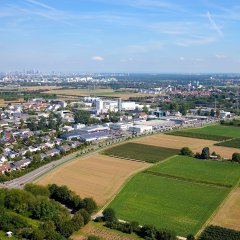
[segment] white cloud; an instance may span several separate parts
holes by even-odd
[[[186,47],[191,46],[206,45],[216,42],[216,38],[212,37],[191,37],[193,38],[184,39],[180,40],[175,43],[176,45]]]
[[[179,59],[180,61],[184,61],[186,59],[184,57],[180,57]]]
[[[227,57],[225,55],[221,54],[216,54],[215,57],[219,59],[225,59]]]
[[[94,56],[93,55],[92,60],[102,62],[100,61],[104,61],[104,58],[100,56]]]
[[[217,24],[213,19],[210,13],[211,12],[207,12],[207,16],[212,28],[213,29],[217,32],[220,37],[224,37],[224,35],[222,31],[220,26],[217,25]]]

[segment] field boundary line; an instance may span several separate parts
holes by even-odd
[[[223,206],[227,201],[233,194],[236,190],[237,189],[238,189],[240,182],[240,178],[235,185],[223,200],[211,215],[203,225],[199,231],[197,232],[196,237],[199,237],[200,235],[206,227],[213,219],[216,215],[217,213]]]
[[[144,173],[156,176],[163,177],[171,179],[180,180],[186,182],[194,183],[198,184],[211,186],[223,188],[229,188],[234,187],[231,185],[218,183],[205,181],[203,180],[196,180],[189,178],[182,177],[180,176],[172,175],[164,173],[148,170],[143,171],[143,173]]]

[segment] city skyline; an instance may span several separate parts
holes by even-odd
[[[240,34],[238,25],[240,20],[238,13],[240,6],[236,1],[225,1],[201,0],[192,2],[184,0],[180,2],[175,0],[168,1],[156,0],[123,0],[119,2],[107,0],[72,0],[68,1],[64,0],[57,1],[49,0],[17,0],[13,2],[2,0],[0,8],[1,59],[0,71],[10,71],[26,69],[38,69],[42,71],[81,72],[132,72],[177,73],[239,72],[240,60],[239,54],[240,48],[238,43]]]

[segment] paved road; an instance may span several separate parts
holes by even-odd
[[[14,188],[22,188],[25,184],[33,181],[44,174],[51,171],[52,170],[58,166],[66,162],[75,158],[76,158],[76,156],[80,151],[65,156],[59,160],[49,163],[37,169],[33,170],[33,171],[22,176],[13,180],[6,182],[3,184],[1,184],[1,187]],[[98,152],[103,149],[100,149],[94,152],[91,152],[80,157],[80,158],[96,154]]]

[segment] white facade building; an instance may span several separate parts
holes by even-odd
[[[134,102],[126,101],[122,101],[120,98],[116,100],[104,100],[100,99],[96,100],[96,104],[97,114],[103,113],[107,113],[109,111],[115,112],[123,110],[135,110],[136,108],[136,103]]]
[[[122,102],[122,107],[120,107],[124,110],[135,110],[136,109],[136,105],[135,102],[131,102],[127,101],[129,102]]]
[[[140,125],[134,125],[136,126],[129,127],[129,131],[132,132],[139,134],[145,133],[152,132],[153,129],[152,126]]]
[[[110,100],[101,100],[101,99],[96,101],[96,107],[98,115],[100,113],[105,113],[109,111],[115,112],[118,111],[118,101]]]

